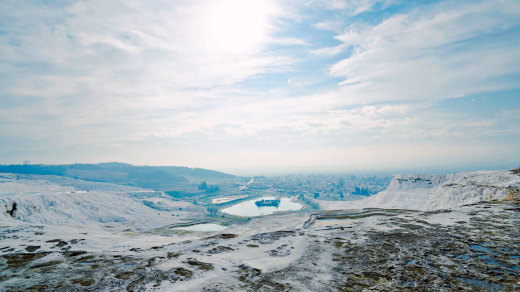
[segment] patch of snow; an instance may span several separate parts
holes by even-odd
[[[95,192],[87,193],[68,193],[48,194],[14,197],[0,197],[0,205],[9,211],[16,202],[17,208],[12,217],[6,212],[0,212],[0,221],[16,220],[39,224],[49,224],[104,225],[121,226],[121,228],[134,228],[138,230],[146,230],[180,222],[189,215],[185,212],[171,212],[157,211],[130,198],[111,193]]]
[[[465,213],[458,211],[453,211],[446,214],[447,213],[439,213],[428,215],[422,219],[430,224],[450,225],[454,225],[457,221],[458,222],[464,221],[468,223],[471,217],[466,213]]]
[[[332,202],[320,201],[321,209],[330,210],[374,208],[397,209],[430,210],[447,209],[463,205],[489,200],[501,200],[507,198],[512,192],[520,189],[520,177],[509,171],[478,171],[474,172],[466,172],[447,175],[395,175],[388,188],[384,191],[362,200],[341,202]]]
[[[51,182],[43,180],[17,179],[17,175],[11,174],[1,173],[0,176],[0,194],[20,195],[30,193],[60,192],[69,192],[74,191],[74,188],[70,186],[64,186]]]
[[[182,230],[200,232],[217,231],[221,231],[228,228],[228,227],[212,223],[207,223],[205,224],[200,224],[184,227],[178,227],[173,229],[176,230]]]
[[[194,213],[185,211],[194,205],[183,201],[175,201],[169,196],[162,192],[151,191],[130,187],[99,183],[95,183],[53,176],[23,175],[0,173],[0,193],[4,194],[0,199],[0,222],[11,221],[19,221],[37,224],[58,224],[110,226],[116,228],[126,229],[131,228],[142,231],[180,222],[188,217],[193,217]],[[74,187],[80,187],[89,191],[76,191]],[[159,210],[153,209],[156,205],[163,208]],[[11,215],[9,211],[13,210],[16,202],[16,208]],[[54,182],[64,183],[68,185],[61,185]],[[101,191],[91,191],[97,189]]]

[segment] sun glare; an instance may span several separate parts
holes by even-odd
[[[241,54],[250,52],[266,41],[269,33],[269,17],[273,14],[274,10],[266,1],[251,1],[229,0],[216,3],[212,6],[207,19],[209,43],[214,47],[212,49]]]

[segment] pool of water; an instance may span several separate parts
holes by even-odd
[[[470,247],[473,249],[478,250],[484,252],[490,253],[496,255],[496,253],[490,250],[489,249],[479,245],[471,245]]]
[[[458,279],[465,282],[470,285],[477,287],[482,288],[489,290],[494,291],[502,290],[504,288],[500,285],[495,283],[489,283],[481,280],[475,279],[469,279],[456,277]]]
[[[227,208],[223,209],[222,212],[227,214],[239,216],[244,217],[252,217],[268,215],[275,213],[273,212],[288,211],[294,211],[299,210],[304,206],[294,202],[289,198],[282,198],[278,207],[270,206],[264,206],[260,207],[255,205],[255,202],[261,200],[274,199],[274,197],[264,197],[262,198],[258,198],[253,200],[249,200]]]
[[[201,232],[220,231],[224,230],[225,229],[229,227],[227,227],[212,223],[203,223],[205,224],[200,224],[184,227],[178,227],[173,229],[177,230],[196,231]]]

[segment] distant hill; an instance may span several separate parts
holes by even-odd
[[[46,175],[50,175],[67,176],[67,167],[64,165],[0,165],[0,172],[4,173],[27,174]]]
[[[227,173],[199,168],[193,168],[174,166],[157,166],[153,167],[160,170],[165,171],[173,175],[190,176],[188,177],[203,179],[231,179],[236,177],[235,175],[227,174]]]
[[[235,176],[221,172],[197,168],[180,167],[170,166],[135,166],[130,164],[115,162],[106,162],[108,163],[89,164],[49,165],[37,164],[39,165],[0,165],[0,172],[20,174],[51,175],[62,176],[91,181],[104,182],[161,190],[170,189],[172,186],[188,182],[185,177],[201,179],[223,179],[234,178]]]

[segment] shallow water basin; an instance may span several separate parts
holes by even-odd
[[[261,200],[271,200],[275,197],[264,197],[261,198],[250,200],[240,203],[224,209],[220,212],[243,217],[252,217],[268,215],[272,214],[276,212],[285,211],[296,211],[302,209],[303,205],[294,202],[289,198],[281,198],[278,206],[257,206],[254,202]]]

